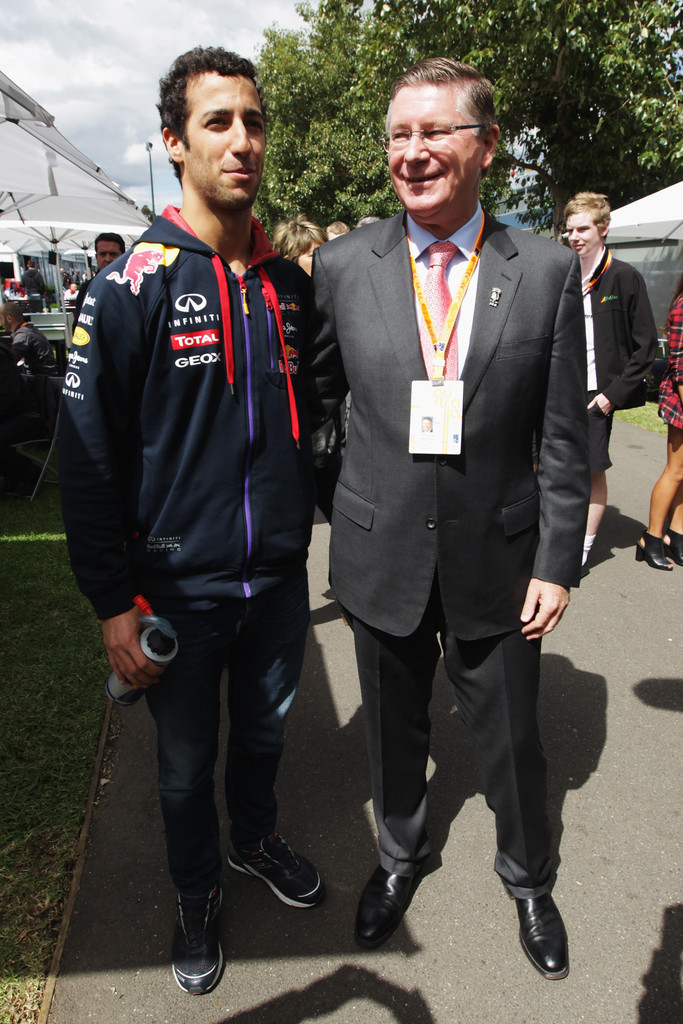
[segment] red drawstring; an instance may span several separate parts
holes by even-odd
[[[234,394],[234,355],[233,350],[229,296],[227,280],[224,266],[220,256],[214,252],[212,256],[212,263],[218,284],[223,335],[223,342],[226,364],[226,375],[232,393]]]
[[[273,310],[275,316],[285,369],[292,434],[298,449],[300,445],[300,436],[299,421],[284,337],[284,331],[277,292],[262,266],[255,266],[261,280],[263,293],[267,306]],[[218,282],[223,330],[223,341],[226,363],[226,374],[232,393],[234,393],[234,360],[228,287],[224,265],[219,254],[213,254],[212,263]],[[246,294],[242,294],[246,312]]]
[[[278,296],[272,283],[262,266],[257,266],[256,269],[261,279],[265,301],[273,310],[276,320],[285,369],[292,433],[293,438],[298,448],[300,448],[300,437],[298,413],[295,400],[284,336],[284,332]]]

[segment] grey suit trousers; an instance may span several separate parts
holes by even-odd
[[[540,666],[540,641],[529,641],[518,631],[474,641],[462,641],[455,636],[445,620],[437,581],[418,631],[406,637],[395,637],[352,619],[365,719],[375,816],[379,834],[381,865],[390,872],[411,876],[430,852],[426,828],[427,806],[426,772],[430,738],[429,705],[436,666],[443,647],[446,672],[454,690],[458,711],[472,736],[487,804],[495,812],[498,848],[494,867],[511,895],[521,898],[537,896],[548,890],[551,867],[549,856],[550,831],[546,815],[546,762],[539,736],[536,711]]]

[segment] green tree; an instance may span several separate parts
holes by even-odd
[[[683,170],[683,109],[681,103],[683,36],[683,1],[679,0],[475,0],[459,4],[448,0],[377,0],[366,11],[358,0],[322,0],[317,9],[301,7],[308,28],[297,34],[269,28],[259,61],[270,115],[269,162],[262,199],[267,221],[302,210],[322,222],[339,217],[352,221],[367,211],[383,216],[396,209],[386,170],[386,161],[378,144],[391,80],[414,60],[444,54],[472,63],[494,82],[502,132],[499,153],[482,191],[489,207],[508,196],[515,205],[522,189],[527,207],[521,218],[536,228],[560,229],[563,204],[573,192],[586,188],[607,192],[614,207],[680,180]]]
[[[396,200],[388,180],[379,137],[382,129],[376,103],[365,103],[360,92],[361,69],[358,54],[362,49],[367,16],[361,14],[361,0],[323,0],[315,11],[307,4],[298,8],[310,27],[300,32],[266,29],[259,65],[268,116],[266,168],[258,200],[257,214],[271,230],[276,221],[303,211],[322,225],[339,218],[353,223],[364,214],[384,216],[396,210]]]
[[[681,105],[683,30],[683,4],[678,0],[485,0],[456,4],[434,0],[426,5],[411,34],[419,52],[427,53],[437,28],[440,37],[452,41],[458,57],[475,65],[495,83],[504,147],[517,184],[528,186],[526,222],[536,226],[560,228],[563,204],[572,193],[585,188],[606,192],[615,207],[679,180],[683,169],[683,111]],[[375,4],[379,24],[391,16],[392,3]]]

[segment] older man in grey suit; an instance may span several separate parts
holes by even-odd
[[[493,158],[498,135],[491,84],[474,69],[442,57],[418,63],[394,82],[384,140],[392,182],[405,213],[342,237],[316,250],[314,261],[315,322],[308,363],[313,419],[322,419],[351,389],[352,403],[346,451],[334,499],[331,541],[331,583],[353,627],[365,715],[375,814],[379,832],[380,864],[363,891],[356,920],[356,939],[367,948],[381,945],[399,924],[429,849],[425,824],[432,679],[442,650],[460,713],[473,736],[487,801],[496,814],[498,850],[494,866],[517,905],[522,945],[534,966],[548,979],[568,974],[567,932],[550,893],[549,829],[546,814],[546,766],[536,718],[541,638],[558,624],[579,576],[589,486],[584,385],[583,317],[578,260],[563,246],[502,226],[481,211],[479,183]]]

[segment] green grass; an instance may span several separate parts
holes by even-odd
[[[56,486],[44,485],[35,502],[9,498],[0,499],[0,613],[2,617],[0,760],[0,1024],[16,1024],[35,1021],[59,928],[62,907],[70,886],[73,863],[105,705],[102,685],[107,668],[99,628],[89,603],[79,594],[69,568]]]
[[[667,432],[667,424],[658,417],[658,402],[647,402],[645,406],[640,407],[633,409],[616,411],[615,418],[621,421],[631,423],[649,430],[665,435]]]

